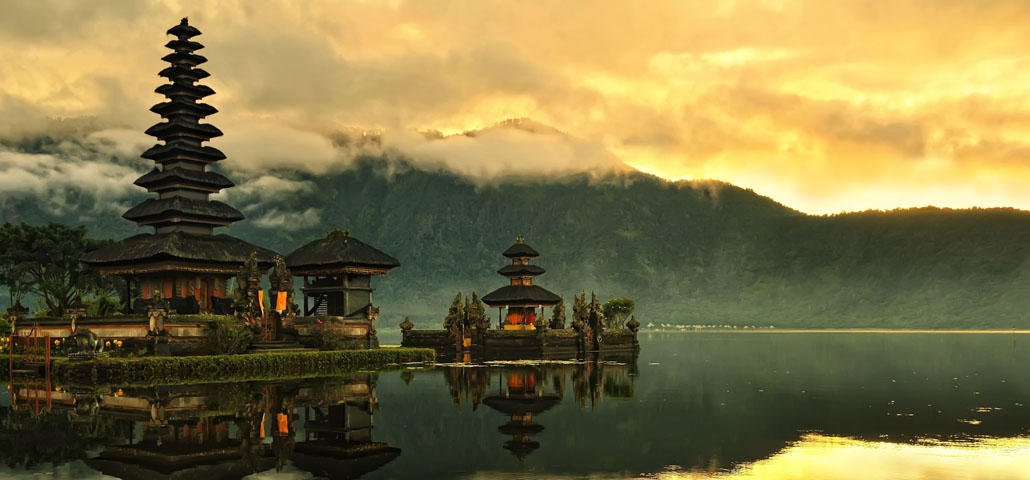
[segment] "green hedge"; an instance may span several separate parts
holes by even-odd
[[[374,350],[359,350],[312,352],[294,352],[205,356],[121,358],[103,358],[92,361],[74,362],[64,359],[54,359],[53,375],[55,381],[62,384],[159,385],[170,385],[277,379],[287,378],[327,376],[361,370],[371,370],[406,363],[435,361],[435,352],[430,349],[406,348],[383,348]],[[6,375],[7,365],[6,360],[0,369]],[[21,360],[16,358],[16,366]]]

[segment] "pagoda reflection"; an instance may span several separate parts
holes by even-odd
[[[124,479],[233,479],[290,465],[322,478],[354,479],[383,466],[400,455],[400,449],[373,440],[373,416],[380,409],[375,389],[376,375],[370,374],[351,378],[286,382],[116,389],[105,393],[52,390],[50,410],[39,413],[17,402],[30,394],[16,385],[12,391],[12,405],[0,434],[0,442],[7,438],[39,442],[20,450],[46,452],[46,434],[38,429],[62,429],[60,445],[83,446],[67,453],[57,452],[45,458],[19,458],[12,453],[4,457],[4,463],[27,466],[47,462],[58,464],[73,460],[85,460],[88,465],[106,475]],[[98,454],[86,455],[86,450],[102,447]]]
[[[499,373],[499,390],[495,393],[486,396],[483,403],[495,410],[509,416],[509,421],[498,428],[501,433],[513,437],[504,443],[504,447],[521,460],[540,447],[539,443],[531,438],[545,429],[543,426],[535,422],[534,418],[560,403],[561,397],[557,392],[545,390],[545,381],[537,382],[538,369],[517,370]]]
[[[541,362],[536,364],[504,363],[483,365],[457,364],[443,368],[443,375],[452,399],[459,408],[470,403],[474,411],[481,404],[507,416],[509,420],[498,427],[498,431],[509,438],[502,446],[521,461],[541,446],[535,437],[547,428],[539,422],[539,417],[562,402],[565,398],[566,386],[570,385],[574,399],[581,408],[592,407],[605,398],[614,399],[633,398],[633,382],[638,374],[635,356],[626,355],[622,357],[594,357],[586,362]],[[490,386],[495,377],[497,382],[495,387]]]

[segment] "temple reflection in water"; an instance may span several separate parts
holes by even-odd
[[[284,478],[436,478],[447,479],[568,478],[771,479],[822,478],[839,480],[968,478],[972,479],[1025,478],[1030,470],[1030,379],[1024,374],[1030,358],[1024,337],[996,335],[871,335],[707,334],[653,338],[639,361],[607,357],[580,362],[493,362],[485,364],[440,363],[433,367],[400,366],[398,371],[342,378],[177,387],[53,389],[48,399],[44,388],[29,389],[27,380],[15,380],[13,410],[2,406],[7,397],[0,386],[0,463],[0,478],[45,474],[63,478],[97,478],[102,473],[124,478],[237,478],[259,470],[254,480],[277,477],[278,465]]]
[[[99,472],[123,479],[233,479],[268,470],[280,470],[288,463],[315,476],[336,479],[356,478],[385,465],[400,455],[400,449],[373,440],[373,416],[379,407],[375,385],[377,376],[370,374],[350,378],[296,382],[257,382],[211,386],[158,387],[139,389],[117,389],[108,392],[51,390],[48,410],[39,400],[47,393],[18,384],[11,391],[12,407],[4,419],[0,439],[4,463],[29,467],[47,462],[57,464],[80,459]],[[99,448],[99,455],[87,453]]]
[[[463,363],[451,364],[444,367],[444,377],[453,401],[460,407],[469,402],[475,410],[481,404],[508,417],[508,421],[498,427],[498,432],[511,438],[503,443],[503,447],[521,461],[541,446],[534,437],[546,429],[537,417],[563,402],[567,385],[571,383],[571,391],[579,407],[593,406],[604,398],[632,398],[633,384],[638,373],[635,354],[630,353],[622,355],[613,354],[583,362],[530,362],[493,363],[488,366]],[[491,388],[492,380],[496,378],[496,388]]]

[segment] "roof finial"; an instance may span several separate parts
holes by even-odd
[[[180,25],[187,26],[188,24],[188,17],[183,17],[181,20]]]
[[[524,244],[525,242],[523,235],[519,234],[518,236],[517,234],[516,243],[519,244]]]
[[[341,230],[338,226],[331,231],[326,234],[326,240],[331,240],[339,238],[348,238],[351,232],[347,229]]]

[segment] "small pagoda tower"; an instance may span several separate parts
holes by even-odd
[[[303,277],[303,316],[339,317],[345,319],[374,319],[377,310],[372,303],[372,293],[371,276],[384,275],[390,270],[400,265],[397,259],[351,236],[349,231],[336,228],[323,238],[317,239],[295,250],[286,256],[286,263],[293,275]]]
[[[526,243],[523,236],[519,235],[514,244],[501,254],[510,259],[512,263],[498,270],[499,274],[509,278],[510,284],[502,287],[486,295],[481,299],[489,306],[498,308],[500,328],[507,330],[534,330],[537,315],[544,315],[544,308],[558,304],[561,297],[533,283],[533,279],[546,271],[542,268],[529,263],[531,258],[536,257],[540,254]],[[501,311],[506,308],[508,314],[503,317]]]
[[[137,235],[88,254],[83,260],[105,274],[131,277],[140,280],[142,298],[147,299],[157,290],[165,299],[195,297],[199,312],[211,312],[215,298],[225,297],[227,280],[237,273],[252,252],[256,252],[264,270],[271,266],[274,253],[227,235],[212,233],[215,227],[226,227],[244,218],[243,214],[227,204],[209,199],[210,195],[235,185],[223,175],[206,169],[208,165],[226,158],[222,151],[202,143],[223,134],[217,127],[200,121],[218,110],[200,100],[214,93],[211,88],[196,83],[210,74],[197,66],[208,60],[195,52],[204,46],[190,39],[201,34],[184,19],[166,32],[177,37],[165,45],[173,52],[162,58],[171,65],[158,73],[171,82],[154,90],[168,98],[150,109],[166,120],[147,129],[146,133],[161,141],[140,155],[156,163],[155,168],[136,180],[135,184],[157,194],[128,210],[123,217],[142,227],[154,227],[154,233]]]

